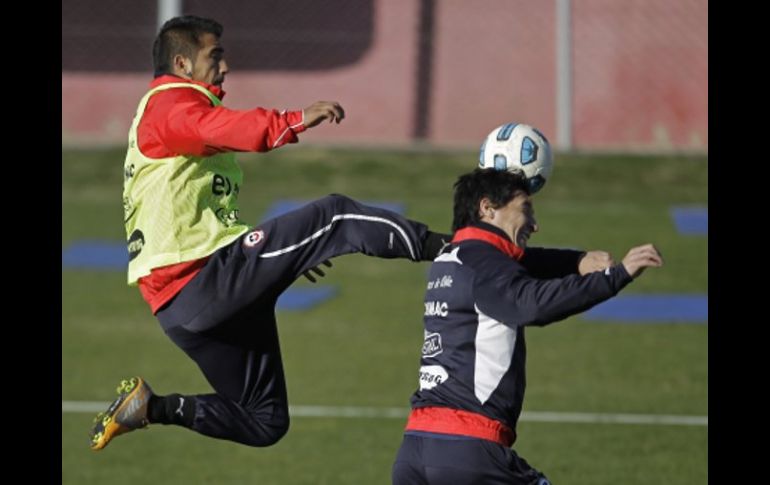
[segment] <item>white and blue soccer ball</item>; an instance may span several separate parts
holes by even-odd
[[[507,123],[492,130],[482,144],[479,157],[479,168],[493,168],[498,170],[523,171],[529,185],[531,194],[540,191],[552,173],[553,167],[553,157],[550,145],[546,137],[538,130],[530,125],[519,123]]]

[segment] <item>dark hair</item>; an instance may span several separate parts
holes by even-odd
[[[461,228],[480,221],[479,206],[481,200],[486,197],[491,201],[493,207],[498,208],[508,204],[520,191],[529,195],[530,191],[524,173],[489,168],[485,169],[478,168],[473,171],[460,176],[454,186],[454,214],[452,226],[452,232]]]
[[[191,15],[179,16],[166,21],[160,30],[153,44],[153,64],[155,77],[173,72],[173,58],[177,55],[182,55],[194,60],[200,47],[200,39],[206,33],[214,34],[218,39],[222,36],[223,26],[214,20]]]

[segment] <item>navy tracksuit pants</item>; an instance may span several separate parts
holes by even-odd
[[[492,485],[550,485],[550,481],[540,472],[533,468],[510,448],[494,442],[476,438],[454,435],[406,431],[392,470],[392,485],[473,485],[477,484]]]
[[[196,362],[216,393],[194,396],[196,410],[192,428],[201,434],[254,446],[268,446],[278,441],[288,430],[289,420],[286,387],[276,326],[275,307],[279,295],[306,271],[328,259],[344,254],[359,253],[385,258],[408,258],[416,262],[424,259],[423,246],[428,230],[426,226],[386,210],[367,206],[340,195],[331,195],[266,222],[229,245],[213,253],[203,268],[157,315],[162,327],[171,340]]]

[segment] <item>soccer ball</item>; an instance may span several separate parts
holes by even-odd
[[[529,185],[530,192],[534,194],[542,188],[552,172],[553,166],[553,158],[551,148],[547,139],[541,132],[529,125],[518,123],[507,123],[496,128],[486,137],[480,149],[479,168],[493,168],[498,170],[523,171]]]

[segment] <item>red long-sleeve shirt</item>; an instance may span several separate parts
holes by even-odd
[[[305,131],[302,111],[280,111],[257,108],[249,110],[232,110],[222,106],[214,107],[204,94],[194,89],[179,88],[161,91],[151,96],[137,129],[139,150],[146,156],[152,158],[165,158],[180,155],[208,156],[224,152],[264,152],[298,140],[297,134]],[[149,275],[139,279],[138,284],[141,293],[154,313],[177,294],[202,268],[208,258],[204,258],[153,269]],[[164,75],[152,80],[150,89],[169,83],[193,83],[204,87],[220,99],[224,97],[224,92],[220,87],[188,80],[171,75]]]

